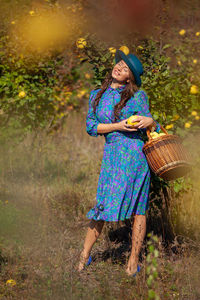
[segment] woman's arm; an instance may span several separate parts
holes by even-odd
[[[97,118],[93,111],[92,102],[95,98],[96,94],[96,90],[92,90],[89,97],[89,107],[86,119],[86,130],[88,134],[94,137],[98,137],[98,135],[103,135],[104,133],[108,133],[113,131],[118,130],[118,123],[107,123],[109,124],[100,123]]]
[[[103,135],[103,133],[99,133],[97,130],[97,127],[100,123],[96,117],[96,116],[93,111],[92,102],[95,98],[96,94],[96,91],[94,90],[92,90],[89,97],[89,105],[88,112],[86,118],[86,131],[89,135],[94,137],[98,137],[98,135]]]
[[[108,133],[114,131],[118,130],[118,123],[108,123],[110,124],[99,123],[97,127],[97,132],[100,134]]]

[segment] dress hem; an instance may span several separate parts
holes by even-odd
[[[113,220],[103,219],[96,219],[93,217],[87,217],[87,219],[98,221],[114,222],[124,221],[129,219],[132,218],[132,215],[124,219]],[[138,213],[140,214],[137,213],[133,213],[136,215],[146,215],[147,209],[145,213],[145,214]]]

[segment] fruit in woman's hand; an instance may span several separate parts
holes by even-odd
[[[136,115],[132,115],[132,116],[128,118],[127,123],[128,124],[133,126],[137,124],[139,121],[135,121],[134,123],[135,118],[136,120],[138,116]]]

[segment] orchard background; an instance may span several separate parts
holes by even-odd
[[[19,0],[11,1],[1,0],[0,25],[0,121],[1,128],[0,189],[0,298],[19,299],[122,299],[200,299],[199,278],[199,231],[200,209],[199,205],[200,165],[199,153],[200,73],[200,31],[199,2],[194,0],[177,2],[160,0],[147,2],[142,0],[128,1],[98,1],[38,1]],[[83,242],[83,238],[88,222],[85,217],[88,210],[93,206],[101,163],[104,138],[93,139],[85,133],[85,121],[90,91],[99,87],[105,76],[114,66],[114,56],[117,49],[121,49],[125,54],[134,53],[140,58],[143,64],[142,88],[148,93],[151,114],[171,134],[178,134],[192,155],[193,163],[192,172],[185,177],[171,182],[164,181],[152,174],[151,196],[147,232],[141,256],[143,270],[137,283],[132,279],[127,278],[123,269],[130,250],[131,223],[107,224],[93,251],[94,265],[82,276],[78,275],[75,268]]]

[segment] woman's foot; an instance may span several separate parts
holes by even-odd
[[[138,259],[135,258],[130,256],[130,258],[129,258],[126,270],[126,273],[130,276],[131,276],[137,272]]]
[[[83,250],[80,255],[80,259],[78,267],[78,270],[79,272],[83,270],[85,266],[85,264],[86,264],[88,260],[90,255],[85,253]]]

